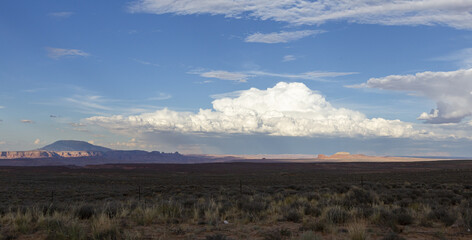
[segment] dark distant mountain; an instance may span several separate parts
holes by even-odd
[[[209,157],[184,156],[177,152],[173,153],[168,153],[157,151],[150,152],[139,150],[115,150],[99,146],[93,145],[87,142],[70,140],[61,140],[42,148],[30,151],[4,151],[0,152],[0,166],[39,166],[62,165],[72,165],[81,166],[93,164],[142,163],[189,163],[212,162],[219,160]]]
[[[58,152],[65,151],[78,151],[97,152],[105,152],[112,151],[112,149],[94,145],[83,141],[69,140],[61,140],[53,143],[42,148],[41,148],[37,150],[50,151]]]

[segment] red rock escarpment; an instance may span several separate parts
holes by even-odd
[[[4,151],[0,153],[0,159],[13,159],[36,158],[59,158],[82,157],[88,157],[101,156],[102,154],[101,152],[83,151],[63,151],[59,152],[47,151],[43,151],[37,150],[35,151]]]

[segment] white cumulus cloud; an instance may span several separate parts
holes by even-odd
[[[303,0],[220,0],[216,1],[202,0],[136,0],[129,5],[129,11],[136,13],[145,13],[160,14],[171,13],[181,15],[201,14],[222,15],[229,18],[242,18],[246,17],[263,20],[270,20],[299,25],[318,25],[330,21],[346,21],[360,23],[391,25],[443,25],[460,29],[472,29],[472,1],[464,0],[359,0],[342,1],[322,0],[317,1]]]
[[[272,33],[263,34],[265,33],[257,33],[250,35],[249,36],[245,38],[245,42],[266,43],[272,44],[273,43],[285,43],[301,39],[302,38],[317,34],[323,33],[325,31],[319,30],[304,30],[300,31],[293,31],[289,32],[285,31]]]
[[[310,137],[314,136],[375,137],[414,137],[422,133],[413,129],[412,125],[398,120],[388,120],[381,118],[367,118],[363,113],[343,108],[335,108],[320,94],[310,89],[302,83],[291,83],[281,82],[273,87],[263,90],[253,88],[239,92],[238,96],[217,99],[212,102],[213,109],[200,109],[198,113],[173,111],[166,108],[158,111],[128,116],[119,115],[109,116],[96,116],[85,119],[88,124],[95,124],[111,130],[127,129],[129,131],[145,133],[156,132],[201,133],[244,134],[263,134],[277,136],[301,136]]]
[[[392,75],[380,78],[372,78],[357,87],[365,87],[399,91],[411,92],[431,99],[436,102],[436,109],[432,109],[429,113],[425,112],[418,117],[419,120],[423,120],[428,123],[458,123],[464,118],[472,115],[472,68],[470,69],[463,69],[455,71],[443,72],[423,72],[412,75]]]
[[[71,49],[55,48],[47,47],[46,49],[50,58],[57,59],[68,56],[77,56],[86,57],[90,55],[90,54],[78,49]]]

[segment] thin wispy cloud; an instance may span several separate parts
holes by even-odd
[[[77,112],[87,114],[112,114],[116,112],[125,112],[132,113],[143,112],[163,108],[149,105],[149,101],[158,101],[172,98],[172,95],[167,93],[159,92],[152,96],[151,97],[135,99],[117,99],[102,95],[94,91],[89,90],[76,86],[71,86],[76,91],[66,97],[59,98],[61,100],[56,102],[42,103],[42,104],[59,106],[66,106],[70,109]]]
[[[454,52],[445,56],[444,56],[432,59],[438,61],[445,61],[452,62],[456,63],[458,67],[463,68],[472,68],[472,48],[466,48]]]
[[[226,80],[238,82],[247,82],[247,81],[250,76],[248,74],[240,72],[231,72],[220,70],[214,70],[216,71],[200,72],[190,72],[193,74],[198,74],[202,77],[209,78],[214,78],[222,80]]]
[[[326,81],[322,79],[325,77],[332,77],[345,76],[349,75],[358,74],[357,72],[328,72],[314,71],[297,74],[275,73],[260,71],[251,71],[248,73],[258,76],[267,76],[283,78],[296,79],[314,80],[321,81]]]
[[[161,65],[147,61],[142,60],[138,59],[132,59],[133,61],[144,65],[147,65],[159,67]]]
[[[156,94],[158,95],[153,97],[148,98],[148,100],[152,101],[156,101],[165,100],[172,98],[172,95],[167,93],[160,92]]]
[[[160,14],[171,13],[181,15],[201,14],[222,15],[228,18],[250,18],[290,23],[296,25],[318,25],[330,21],[345,21],[363,24],[398,25],[442,25],[460,29],[472,29],[472,1],[456,0],[393,0],[381,0],[377,1],[365,0],[339,1],[279,0],[242,0],[238,1],[228,0],[212,1],[164,0],[136,0],[130,4],[129,11],[133,13],[145,13]]]
[[[0,109],[6,108],[5,107],[0,105]]]
[[[32,93],[40,92],[41,91],[48,90],[48,88],[34,88],[32,89],[27,89],[21,90],[21,92]]]
[[[270,44],[279,43],[285,43],[301,39],[302,38],[322,33],[325,32],[322,30],[304,30],[300,31],[292,31],[290,32],[286,31],[271,33],[257,33],[250,35],[249,36],[245,38],[245,42],[260,43],[266,43]]]
[[[46,49],[48,53],[48,56],[53,59],[59,59],[65,57],[71,57],[75,56],[86,57],[90,55],[90,54],[78,49],[69,49],[57,48],[47,47]]]
[[[30,124],[36,123],[32,120],[26,119],[22,119],[24,120],[20,120],[21,123]]]
[[[72,104],[77,108],[82,110],[86,112],[95,113],[98,111],[108,111],[112,110],[112,108],[104,104],[108,102],[103,96],[93,95],[73,95],[73,96],[65,98],[64,99],[65,101],[70,103]]]
[[[202,71],[198,71],[188,72],[191,74],[197,74],[202,77],[209,78],[214,78],[222,80],[229,80],[239,82],[247,82],[251,78],[261,77],[266,76],[289,79],[299,79],[321,81],[327,81],[322,78],[329,77],[333,77],[344,76],[348,75],[357,74],[357,72],[327,72],[315,71],[296,74],[278,73],[274,73],[262,71],[231,72],[222,70]]]
[[[78,123],[72,122],[73,123],[68,123],[70,126],[75,127],[85,127],[86,125],[82,123]]]
[[[284,56],[282,61],[285,62],[293,61],[297,59],[294,55],[286,55]]]
[[[52,12],[48,14],[49,16],[59,18],[67,18],[73,15],[75,13],[68,11],[62,11],[60,12]]]
[[[244,91],[240,90],[242,91],[236,91],[224,93],[214,94],[213,94],[209,96],[213,99],[228,98],[235,98],[240,96]]]

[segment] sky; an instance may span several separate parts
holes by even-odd
[[[62,139],[80,140],[115,149],[137,149],[200,154],[331,154],[342,151],[375,155],[404,156],[472,156],[472,1],[458,0],[347,1],[267,0],[211,0],[45,1],[7,0],[0,3],[0,150],[32,150]]]

